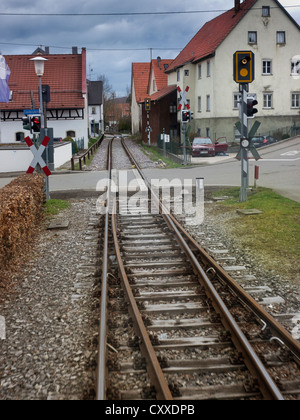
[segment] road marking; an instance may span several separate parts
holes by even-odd
[[[300,160],[300,158],[292,159],[279,159],[281,158],[275,159],[268,159],[262,158],[259,162],[263,163],[264,162],[294,162]]]
[[[289,151],[282,154],[280,155],[283,156],[295,156],[300,153],[300,152],[296,150],[294,151]]]

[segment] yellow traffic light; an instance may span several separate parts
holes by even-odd
[[[250,83],[254,81],[255,75],[255,54],[251,51],[237,51],[233,57],[233,64],[234,70],[233,68],[234,79],[236,83]]]
[[[145,110],[147,111],[151,111],[151,98],[146,98],[145,101]]]

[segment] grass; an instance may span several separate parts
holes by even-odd
[[[46,216],[50,217],[58,214],[62,211],[68,209],[71,205],[72,204],[68,201],[55,199],[49,199],[44,206],[44,211]]]
[[[225,195],[230,197],[220,205],[222,211],[242,209],[257,209],[263,211],[263,214],[252,216],[242,216],[238,215],[228,223],[229,229],[239,240],[245,248],[250,249],[264,258],[267,269],[274,269],[274,261],[276,261],[276,269],[282,272],[292,268],[296,273],[299,268],[300,216],[300,204],[277,194],[270,189],[262,188],[258,188],[252,195],[248,197],[248,201],[244,203],[239,203],[239,188],[222,190],[216,191],[212,194],[216,197]]]
[[[163,165],[163,168],[167,169],[178,168],[182,168],[182,165],[174,162],[172,159],[163,156],[163,151],[161,151],[158,147],[154,146],[150,146],[150,147],[144,144],[140,144],[142,148],[142,149],[148,158],[155,162],[160,161],[164,162],[166,166]]]

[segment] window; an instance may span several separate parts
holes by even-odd
[[[76,136],[76,132],[71,130],[66,132],[68,138],[69,137],[75,138]]]
[[[153,80],[153,91],[156,91],[156,82],[157,81]]]
[[[206,137],[210,138],[210,129],[208,126],[206,129]]]
[[[272,60],[263,60],[263,67],[262,74],[265,75],[271,75],[272,73]]]
[[[209,60],[207,63],[207,77],[210,77],[211,75],[211,64],[210,66],[211,62]]]
[[[199,64],[198,67],[198,79],[201,79],[202,77],[202,64]]]
[[[251,44],[257,44],[257,34],[256,30],[254,33],[254,31],[250,31],[249,33],[248,31],[248,43]]]
[[[270,6],[263,6],[262,9],[262,17],[270,17]]]
[[[285,44],[286,42],[286,33],[283,31],[278,31],[277,34],[277,44]]]
[[[241,100],[241,94],[239,93],[234,93],[234,109],[239,109],[239,105]]]
[[[207,102],[206,100],[207,104],[206,109],[208,112],[211,111],[210,95],[207,95]]]
[[[202,112],[202,100],[201,96],[199,97],[198,98],[198,112]]]
[[[297,56],[293,58],[291,62],[291,75],[294,76],[300,76],[300,56]]]
[[[92,115],[96,115],[96,108],[94,107],[92,107]]]
[[[16,142],[17,141],[24,141],[25,137],[24,133],[22,132],[17,132],[15,135]]]
[[[184,73],[184,74],[187,78],[189,75],[189,70],[185,70]]]
[[[271,93],[265,93],[263,96],[263,107],[266,109],[272,109],[273,107],[273,94]]]
[[[178,70],[177,73],[177,82],[181,81],[180,80],[180,70]]]
[[[292,93],[292,102],[291,107],[294,108],[300,108],[300,93]]]

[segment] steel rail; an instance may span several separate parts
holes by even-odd
[[[150,190],[153,198],[169,227],[175,234],[178,242],[185,253],[191,262],[202,286],[204,286],[207,292],[210,297],[216,312],[220,314],[222,322],[225,328],[230,331],[232,340],[237,348],[243,355],[245,363],[251,373],[258,381],[259,387],[265,399],[272,400],[284,400],[283,396],[249,342],[228,309],[192,251],[183,237],[176,225],[159,199],[151,189],[149,182],[133,156],[123,141],[122,142],[125,149],[131,158],[134,164]]]
[[[170,216],[175,224],[182,233],[193,245],[205,260],[207,265],[215,270],[217,276],[225,282],[241,300],[245,304],[254,312],[259,319],[265,322],[270,329],[272,333],[282,341],[294,355],[298,359],[300,360],[300,343],[292,337],[290,333],[279,323],[237,283],[199,244],[195,241],[178,221],[171,214]]]
[[[101,291],[100,312],[99,342],[98,347],[97,373],[96,390],[96,400],[99,401],[106,400],[106,388],[107,370],[106,365],[107,343],[107,313],[108,277],[108,256],[109,234],[109,218],[110,201],[111,181],[112,159],[112,146],[113,138],[109,143],[108,148],[107,163],[108,177],[107,196],[105,218],[104,240],[103,247],[102,277]]]
[[[172,394],[166,381],[148,333],[139,310],[128,279],[123,262],[118,241],[116,214],[116,208],[115,206],[112,216],[112,228],[114,240],[114,244],[120,272],[122,278],[125,291],[129,305],[129,309],[135,325],[137,334],[142,340],[140,347],[143,354],[147,361],[147,368],[149,376],[156,390],[157,395],[157,399],[164,400],[173,400]]]

